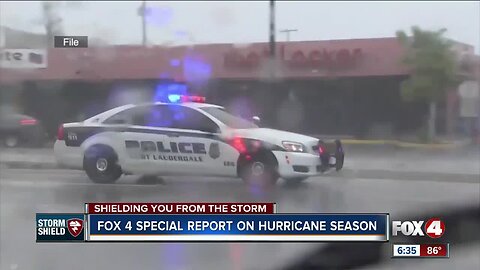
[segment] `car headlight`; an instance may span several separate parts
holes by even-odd
[[[283,141],[282,144],[285,149],[290,152],[305,152],[305,147],[303,144],[296,142],[287,141]]]

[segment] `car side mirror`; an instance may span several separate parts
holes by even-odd
[[[261,121],[261,120],[259,116],[253,116],[252,119],[253,123],[257,125],[260,125]]]

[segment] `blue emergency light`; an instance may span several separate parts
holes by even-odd
[[[172,94],[168,95],[168,98],[169,102],[176,103],[176,102],[180,102],[181,98],[182,95],[175,94]]]

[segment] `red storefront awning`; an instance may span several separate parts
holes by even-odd
[[[197,45],[193,47],[163,47],[119,46],[91,48],[84,49],[78,48],[65,49],[61,48],[49,49],[47,53],[47,67],[35,69],[16,69],[0,68],[0,82],[15,82],[27,80],[94,80],[143,79],[155,79],[166,78],[184,81],[199,79],[259,79],[270,76],[267,43],[255,43],[247,46],[237,46],[230,44],[215,44]],[[367,39],[291,42],[277,42],[276,76],[284,78],[354,77],[359,76],[388,76],[409,74],[407,69],[400,64],[404,50],[395,38],[380,38],[376,39]]]

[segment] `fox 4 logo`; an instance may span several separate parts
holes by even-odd
[[[425,236],[425,234],[431,238],[440,238],[445,232],[445,225],[443,221],[438,218],[431,218],[424,225],[424,221],[392,221],[392,235],[397,236],[399,232],[406,236]]]

